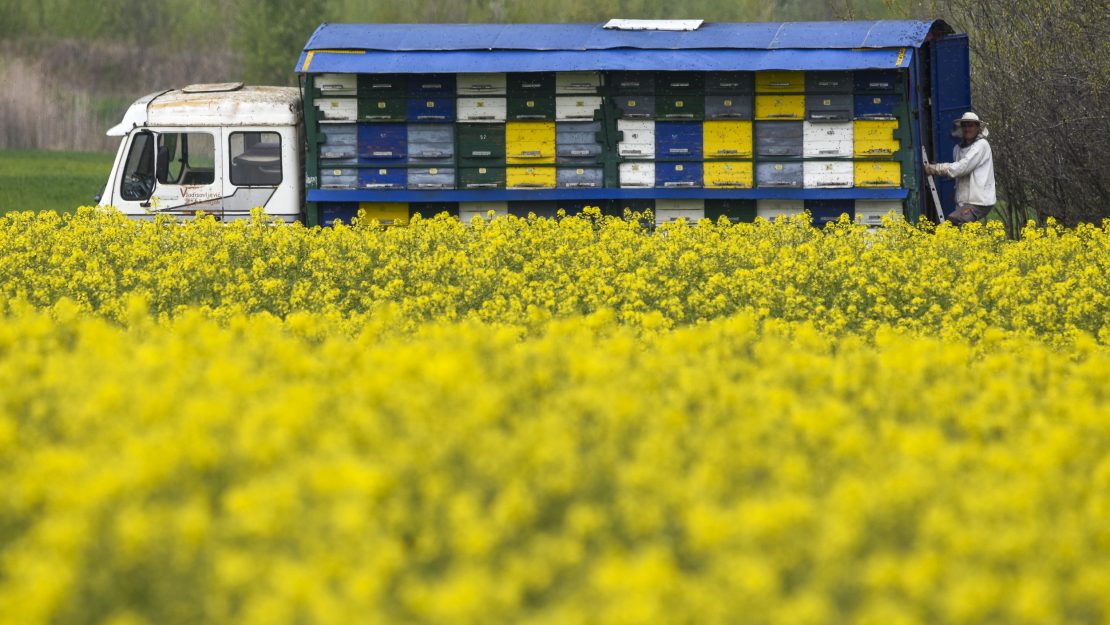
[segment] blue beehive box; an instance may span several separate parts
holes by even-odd
[[[338,223],[343,223],[350,224],[353,218],[357,217],[359,207],[358,203],[345,202],[341,203],[320,203],[321,219],[321,224],[325,226],[332,226]]]
[[[855,92],[891,92],[899,90],[901,86],[901,80],[899,70],[857,70],[854,74]]]
[[[692,188],[701,187],[703,183],[703,166],[701,162],[658,162],[655,166],[655,183],[657,188]]]
[[[409,124],[407,131],[407,151],[409,162],[416,164],[453,164],[455,149],[455,126],[451,124]]]
[[[804,136],[804,124],[800,121],[756,121],[754,127],[754,135],[755,152],[758,157],[799,157],[803,156]]]
[[[372,166],[360,168],[358,176],[358,183],[360,188],[367,189],[405,189],[407,182],[407,171],[406,167],[390,166]]]
[[[816,226],[822,226],[827,223],[837,221],[841,214],[848,214],[850,220],[854,218],[854,200],[850,199],[842,200],[805,200],[805,210],[809,211],[812,217],[812,223]]]
[[[454,121],[456,114],[456,99],[452,97],[427,97],[410,97],[407,102],[406,120],[416,122],[439,122]]]
[[[701,122],[657,122],[655,126],[656,158],[678,158],[701,159],[703,150],[703,126]]]
[[[357,148],[358,144],[356,124],[352,123],[344,124],[321,124],[319,135],[321,139],[318,152],[321,159],[346,159],[357,158],[358,152]]]
[[[319,183],[321,188],[328,189],[356,189],[358,185],[358,159],[352,158],[348,159],[320,159],[320,174]]]
[[[358,128],[358,142],[359,158],[371,163],[390,163],[394,161],[403,162],[407,156],[407,125],[403,123],[359,123]]]
[[[896,119],[895,110],[901,104],[902,96],[894,94],[872,94],[868,95],[856,95],[854,101],[854,114],[856,119]]]
[[[804,180],[803,173],[803,164],[799,162],[764,162],[756,162],[755,171],[755,177],[756,187],[763,188],[802,188]]]

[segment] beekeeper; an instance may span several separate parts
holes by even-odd
[[[984,219],[990,212],[996,202],[995,184],[992,151],[986,139],[989,134],[987,126],[975,112],[968,112],[954,122],[954,135],[961,141],[953,149],[953,162],[924,165],[927,174],[945,176],[955,179],[957,208],[946,218],[957,226]]]

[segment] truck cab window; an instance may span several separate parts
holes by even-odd
[[[209,185],[215,181],[215,145],[213,135],[206,133],[191,132],[189,133],[163,133],[158,135],[157,179],[159,183],[174,185]]]
[[[154,138],[150,132],[139,132],[133,137],[121,181],[120,196],[124,201],[141,201],[149,199],[154,190],[155,180]]]
[[[265,186],[277,186],[282,180],[281,138],[277,132],[234,132],[229,137],[230,179],[233,185],[242,187]]]

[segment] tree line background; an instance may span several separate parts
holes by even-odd
[[[0,133],[0,149],[29,148],[110,152],[117,146],[103,132],[117,122],[128,104],[144,93],[191,83],[241,80],[257,84],[296,84],[293,66],[305,42],[320,22],[598,22],[613,17],[660,18],[701,18],[710,21],[747,21],[942,18],[972,37],[974,107],[990,122],[1000,189],[1008,222],[1014,227],[1030,215],[1042,220],[1051,215],[1070,223],[1110,216],[1110,180],[1106,154],[1110,147],[1110,0],[817,0],[540,0],[157,0],[102,0],[94,4],[79,0],[0,0]]]

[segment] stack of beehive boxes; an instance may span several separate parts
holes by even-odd
[[[819,189],[894,188],[902,185],[900,128],[904,128],[905,77],[897,71],[872,70],[852,72],[762,71],[758,72],[559,72],[396,75],[315,75],[315,102],[320,121],[316,136],[322,188],[351,189],[480,190],[578,189],[578,204],[589,204],[589,189],[616,187],[631,189]],[[763,199],[657,199],[652,202],[658,221],[726,215],[738,220],[810,210],[819,222],[846,212],[874,221],[876,215],[899,207],[899,202],[843,199]],[[459,209],[463,216],[488,211],[554,213],[556,202],[463,202]],[[381,205],[374,209],[403,213],[405,205]]]
[[[903,98],[900,76],[892,72],[808,72],[769,71],[756,73],[736,72],[681,73],[617,72],[610,74],[609,88],[618,125],[621,187],[630,188],[702,187],[708,189],[829,189],[897,187],[901,185],[897,113]],[[753,215],[752,203],[740,200],[706,201],[698,200],[657,201],[657,219],[725,214],[741,220]],[[753,213],[770,217],[810,210],[818,221],[833,219],[843,212],[854,213],[858,205],[852,200],[767,200],[758,201]],[[897,207],[894,201],[862,202],[858,207],[871,217]]]

